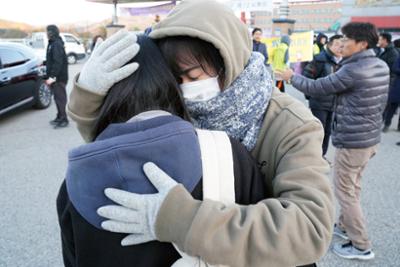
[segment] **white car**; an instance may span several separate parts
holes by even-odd
[[[61,32],[60,36],[64,42],[65,47],[65,51],[67,55],[68,63],[71,64],[75,64],[77,61],[85,58],[86,54],[84,45],[80,42],[78,38],[72,34],[68,33]],[[30,45],[35,51],[38,57],[44,60],[46,59],[46,51],[48,43],[48,40],[46,32],[36,32],[32,34],[31,39],[29,43]]]

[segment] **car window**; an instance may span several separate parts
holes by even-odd
[[[68,35],[64,35],[65,41],[71,43],[78,43],[78,41],[72,36]]]
[[[4,48],[0,48],[0,56],[3,68],[10,67],[22,64],[29,60],[23,54],[18,51],[16,51],[9,49]]]
[[[34,36],[36,37],[32,38],[31,45],[33,48],[38,49],[44,49],[45,47],[45,42],[43,37],[41,36]]]

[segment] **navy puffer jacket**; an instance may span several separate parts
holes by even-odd
[[[307,95],[314,96],[336,94],[336,99],[334,111],[332,141],[334,146],[340,148],[366,148],[379,143],[382,123],[382,113],[387,101],[389,82],[389,69],[386,63],[375,56],[375,52],[371,49],[368,49],[353,55],[340,63],[340,68],[337,72],[323,78],[314,80],[298,75],[294,75],[292,79],[293,86]]]

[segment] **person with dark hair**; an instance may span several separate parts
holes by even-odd
[[[281,71],[287,69],[289,66],[289,56],[290,38],[287,34],[281,37],[281,39],[280,43],[278,46],[274,51],[272,58],[272,67],[273,71]],[[281,92],[285,92],[285,86],[284,81],[275,77],[276,81],[276,86]]]
[[[57,199],[57,207],[62,239],[62,247],[65,266],[142,266],[149,267],[170,266],[181,257],[171,243],[163,243],[156,241],[124,248],[120,245],[121,235],[102,230],[101,223],[105,220],[95,213],[97,208],[112,203],[104,197],[104,188],[111,187],[122,189],[137,193],[155,193],[154,188],[144,174],[157,167],[153,164],[146,164],[142,171],[142,165],[148,161],[155,162],[167,172],[175,177],[195,199],[201,200],[208,189],[202,186],[204,174],[208,171],[202,161],[205,157],[201,148],[201,143],[190,120],[176,81],[155,43],[149,38],[143,35],[139,36],[137,42],[140,46],[140,53],[130,60],[133,54],[128,57],[130,42],[135,43],[135,36],[123,31],[113,36],[95,49],[93,56],[106,59],[106,54],[116,49],[126,56],[124,65],[139,64],[140,68],[132,74],[111,86],[102,103],[92,128],[93,142],[73,149],[69,153],[69,160],[66,178],[61,187]],[[231,146],[228,150],[232,158],[231,165],[234,178],[234,197],[237,203],[243,205],[254,204],[263,199],[265,195],[262,176],[257,163],[243,145],[232,138],[227,139]],[[222,148],[218,143],[218,150]],[[108,79],[103,76],[102,80]]]
[[[334,163],[334,172],[333,176],[336,196],[340,206],[339,218],[334,230],[335,234],[349,241],[343,244],[334,244],[333,251],[339,256],[348,259],[357,259],[368,260],[374,258],[374,253],[367,233],[366,224],[361,207],[360,199],[362,174],[368,162],[375,154],[381,138],[382,113],[386,103],[389,84],[389,69],[386,64],[376,56],[373,50],[378,40],[378,34],[374,25],[369,23],[350,22],[342,27],[344,45],[342,51],[343,60],[341,61],[339,70],[325,77],[314,80],[298,75],[293,75],[293,71],[289,70],[279,73],[284,80],[291,81],[295,88],[310,96],[334,95],[336,97],[334,109],[332,139],[333,144],[336,148]]]
[[[97,35],[92,38],[92,42],[90,48],[90,50],[92,53],[97,43],[100,42],[104,41],[104,40],[103,36],[99,35]]]
[[[397,50],[400,55],[400,39],[397,39],[393,41],[393,44],[394,46]]]
[[[327,175],[329,166],[322,156],[323,129],[320,123],[302,103],[275,88],[260,54],[252,52],[252,40],[246,26],[235,15],[229,7],[212,0],[193,1],[187,0],[174,8],[164,20],[153,28],[150,37],[156,40],[181,89],[190,116],[196,126],[203,129],[222,130],[245,146],[259,164],[266,194],[264,199],[253,205],[226,204],[206,199],[202,201],[194,200],[188,191],[158,169],[146,174],[150,179],[163,182],[156,185],[158,193],[141,195],[115,190],[110,199],[123,206],[109,207],[108,212],[101,212],[102,216],[111,219],[102,227],[111,231],[129,233],[122,242],[125,246],[153,240],[175,243],[178,248],[211,264],[222,264],[232,266],[293,266],[312,263],[321,258],[329,247],[333,229],[333,198]],[[100,104],[104,97],[97,92],[106,92],[109,87],[95,84],[103,75],[94,71],[93,85],[86,82],[85,67],[78,79],[78,84],[87,84],[84,91],[75,85],[67,111],[76,119],[81,133],[89,139],[88,131],[93,127],[93,119],[97,117]],[[102,62],[88,62],[92,69],[100,68]],[[116,52],[110,61],[118,62],[123,56]]]
[[[390,70],[390,76],[389,95],[388,102],[386,106],[385,110],[383,114],[384,126],[382,130],[384,132],[388,132],[390,127],[391,121],[395,111],[396,111],[397,107],[396,103],[392,101],[390,96],[394,97],[390,92],[394,90],[393,88],[395,79],[397,75],[394,70],[396,61],[399,56],[399,54],[397,50],[394,46],[392,42],[392,37],[390,33],[381,33],[379,36],[378,46],[380,47],[382,51],[379,55],[379,58],[386,62]]]
[[[325,46],[328,40],[328,38],[325,34],[321,33],[319,33],[316,38],[315,43],[314,41],[313,52],[314,55],[318,55],[320,53],[325,50]]]
[[[389,90],[388,101],[385,111],[383,132],[387,132],[388,131],[392,121],[394,115],[396,111],[400,106],[400,56],[398,56],[391,69],[392,72],[395,77],[393,82],[391,85]],[[400,131],[400,116],[397,125],[397,131]]]
[[[46,69],[47,77],[46,84],[49,85],[53,94],[57,109],[57,117],[49,123],[54,126],[55,129],[65,127],[68,125],[68,120],[66,112],[67,95],[66,94],[66,85],[68,81],[68,63],[67,58],[64,47],[64,43],[59,34],[59,28],[55,25],[49,25],[46,27],[48,39],[48,45],[46,55]]]
[[[326,50],[322,50],[322,52],[314,57],[313,61],[306,65],[302,73],[305,77],[316,80],[316,79],[330,75],[336,71],[342,58],[341,53],[343,35],[333,35],[328,41]],[[334,95],[322,95],[315,97],[307,97],[309,102],[309,106],[314,116],[316,116],[321,122],[324,128],[324,138],[322,146],[322,152],[324,157],[329,146],[332,123],[332,117],[334,105]]]
[[[252,32],[253,42],[253,51],[261,53],[264,56],[265,60],[265,65],[269,66],[268,65],[268,56],[266,44],[262,43],[261,40],[262,34],[262,30],[259,28],[254,28]]]

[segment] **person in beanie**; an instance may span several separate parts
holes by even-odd
[[[334,110],[332,132],[332,143],[336,148],[333,171],[333,177],[336,197],[340,206],[339,218],[333,233],[348,241],[344,243],[334,244],[333,249],[334,253],[341,257],[348,259],[354,259],[369,260],[374,258],[371,242],[368,237],[366,224],[360,202],[362,174],[368,162],[376,153],[381,137],[382,113],[386,104],[389,85],[389,69],[386,63],[377,58],[373,49],[378,41],[378,35],[375,25],[368,23],[351,22],[342,27],[343,39],[342,60],[338,71],[325,77],[314,80],[295,74],[290,69],[277,74],[282,76],[283,80],[290,81],[295,88],[310,96],[335,95],[336,99]]]
[[[262,32],[263,31],[259,28],[254,28],[252,32],[253,42],[253,51],[261,53],[264,56],[265,60],[265,65],[269,65],[267,64],[268,60],[268,57],[267,48],[265,44],[261,42]]]
[[[313,61],[306,65],[302,73],[305,77],[316,80],[316,79],[327,76],[335,72],[338,68],[341,57],[342,35],[334,35],[329,40],[326,51],[325,49],[319,54],[314,57]],[[324,128],[325,133],[322,148],[324,157],[327,152],[330,140],[332,121],[334,102],[335,95],[323,95],[325,96],[312,97],[306,96],[309,102],[309,106],[314,116],[320,120]]]
[[[275,50],[273,54],[272,65],[273,72],[274,71],[281,71],[287,69],[289,64],[289,55],[290,37],[287,35],[285,35],[281,37],[281,41],[279,45]],[[279,79],[276,79],[276,86],[281,92],[285,92],[285,88],[284,81]]]
[[[49,123],[54,126],[55,129],[65,127],[68,125],[68,120],[66,112],[67,95],[66,94],[66,86],[68,79],[68,65],[67,58],[64,47],[64,43],[59,34],[59,28],[55,25],[48,25],[46,29],[49,42],[48,41],[48,45],[46,55],[46,63],[47,77],[46,84],[49,85],[54,95],[54,99],[56,104],[57,110],[57,117]]]
[[[314,55],[318,55],[320,53],[325,50],[325,46],[327,42],[328,38],[325,34],[321,33],[319,33],[316,38],[315,43],[314,41],[313,52]]]
[[[252,266],[297,266],[317,262],[325,253],[329,246],[333,230],[333,198],[327,174],[329,166],[322,156],[323,129],[320,123],[302,103],[289,95],[281,93],[274,85],[260,53],[252,52],[252,40],[247,28],[228,6],[211,0],[186,0],[174,8],[162,22],[156,25],[150,35],[156,42],[180,86],[190,116],[195,126],[204,129],[224,131],[231,137],[242,143],[258,163],[265,183],[266,197],[254,205],[226,205],[222,202],[208,199],[201,201],[193,199],[187,191],[172,178],[158,169],[153,169],[147,176],[163,182],[156,186],[158,194],[136,194],[115,190],[111,200],[126,207],[111,205],[107,214],[103,208],[100,215],[111,220],[104,222],[103,229],[130,234],[123,239],[123,245],[132,245],[154,240],[175,243],[178,248],[190,255],[199,257],[210,264],[221,264],[233,267]],[[85,67],[76,79],[68,107],[69,116],[77,121],[79,130],[86,140],[92,140],[91,131],[100,106],[109,87],[100,72],[101,62],[93,62]],[[113,56],[107,48],[104,53],[111,55],[112,62],[119,62],[123,55],[117,51]],[[135,210],[130,203],[140,208]]]

